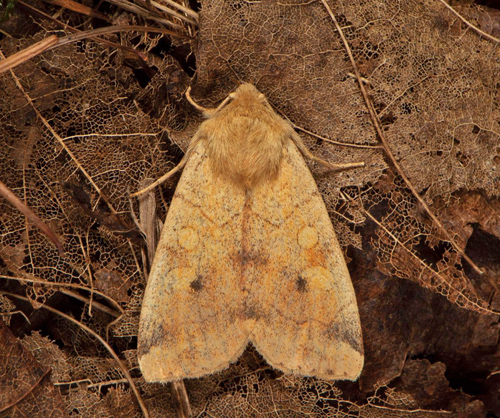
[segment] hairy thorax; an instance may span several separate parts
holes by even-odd
[[[239,89],[232,102],[214,113],[200,128],[201,139],[205,141],[207,153],[214,174],[221,178],[228,179],[244,189],[249,190],[264,182],[273,180],[278,174],[285,144],[290,140],[293,129],[289,123],[276,117],[265,99],[252,85],[246,89]]]

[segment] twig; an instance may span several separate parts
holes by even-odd
[[[472,24],[468,21],[461,15],[457,12],[448,4],[443,0],[437,0],[441,3],[454,14],[464,23],[483,37],[497,43],[500,43],[500,39],[499,39],[488,34]]]
[[[189,418],[192,416],[192,412],[190,404],[185,385],[183,380],[179,380],[181,381],[176,381],[172,382],[172,391],[175,398],[177,402],[179,408],[178,413],[179,418]]]
[[[119,313],[96,301],[87,297],[85,297],[77,293],[70,291],[71,290],[60,289],[59,291],[64,294],[78,300],[90,305],[90,304],[100,310],[107,313],[112,316],[117,317],[122,317]]]
[[[98,37],[99,36],[112,33],[128,31],[159,33],[176,37],[185,38],[189,38],[189,36],[176,33],[167,29],[133,25],[121,25],[119,26],[111,26],[85,31],[80,31],[73,34],[58,38],[56,35],[52,35],[4,59],[0,61],[0,74],[6,71],[14,68],[26,61],[48,50],[54,49],[59,47],[85,39],[90,39],[98,41],[107,41]],[[133,52],[141,55],[137,50]],[[146,58],[141,56],[142,59]],[[119,47],[120,45],[115,44]]]
[[[116,301],[105,294],[99,291],[89,288],[85,286],[72,283],[59,283],[49,282],[42,280],[33,278],[15,277],[8,276],[4,275],[0,275],[0,279],[15,280],[21,282],[27,282],[41,284],[46,286],[59,287],[65,287],[85,290],[86,291],[97,294],[111,302],[120,311],[120,315],[123,315],[124,311],[122,307]],[[116,313],[112,313],[113,316],[117,316]]]
[[[25,3],[21,0],[18,0],[17,4],[30,13],[51,21],[65,30],[75,33],[80,33],[81,31],[67,24],[60,21],[52,16],[41,11],[29,4]],[[107,45],[107,46],[127,52],[136,56],[140,63],[144,66],[147,59],[145,55],[133,48],[101,38],[97,36],[94,36],[89,38],[101,44]],[[169,30],[161,28],[154,28],[143,26],[134,26],[124,25],[125,29],[133,27],[135,31],[162,33],[169,34]],[[172,32],[172,36],[181,37],[188,37],[183,35],[176,32]],[[111,28],[119,26],[108,26]]]
[[[117,385],[122,384],[128,383],[129,382],[125,379],[115,379],[109,381],[101,382],[87,385],[87,388],[98,388],[99,390],[100,391],[103,386]],[[139,379],[135,379],[133,380],[137,380]]]
[[[43,232],[47,235],[57,248],[60,256],[64,256],[64,250],[62,245],[58,238],[54,233],[36,214],[13,193],[4,183],[0,181],[0,194],[22,213],[25,217]]]
[[[70,43],[73,43],[81,39],[94,38],[101,35],[119,32],[129,31],[146,32],[158,33],[187,39],[189,36],[177,33],[167,29],[161,28],[156,28],[144,26],[132,25],[120,25],[118,26],[111,26],[79,32],[62,38],[58,41],[57,45],[52,46],[51,49]]]
[[[184,27],[178,24],[172,22],[166,19],[155,16],[154,14],[148,11],[137,5],[124,0],[104,0],[109,3],[113,4],[126,10],[130,12],[151,20],[155,21],[160,24],[163,24],[169,26],[174,29],[180,31],[184,30]]]
[[[75,33],[82,32],[66,23],[61,21],[29,4],[22,1],[23,0],[18,0],[16,4],[29,13],[48,20],[52,22],[63,29]],[[95,41],[101,44],[133,54],[142,62],[146,59],[140,52],[133,48],[126,46],[101,38],[91,38]]]
[[[186,22],[186,23],[191,24],[195,26],[197,26],[197,13],[196,16],[196,20],[187,17],[153,0],[151,0],[151,5],[173,17],[175,17]]]
[[[15,310],[17,311],[1,312],[0,315],[3,316],[8,316],[10,321],[10,317],[15,314],[21,314],[21,315],[31,327],[31,323],[29,319],[24,312],[20,310]]]
[[[122,361],[107,342],[98,334],[89,327],[68,315],[67,315],[60,311],[44,304],[40,307],[48,310],[53,313],[58,315],[75,324],[90,334],[100,342],[112,356],[125,376],[131,388],[135,395],[141,409],[145,417],[149,418],[149,413],[145,404],[128,370]],[[29,302],[29,298],[7,292],[2,291],[1,294],[7,295],[24,301]]]
[[[0,61],[0,74],[15,67],[20,64],[40,54],[49,49],[58,42],[58,38],[56,35],[52,35],[10,56]]]
[[[106,15],[96,11],[92,8],[76,1],[72,0],[43,0],[51,4],[82,14],[109,22],[112,20]]]
[[[197,21],[199,21],[199,17],[198,13],[191,9],[182,5],[171,0],[163,0],[164,2],[173,7],[176,8],[189,16],[190,16]]]

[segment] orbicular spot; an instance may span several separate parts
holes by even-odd
[[[310,249],[314,247],[317,243],[318,241],[318,235],[316,229],[312,227],[309,226],[305,227],[300,231],[299,230],[298,238],[298,242],[301,247],[305,249]]]
[[[299,276],[296,281],[297,290],[300,292],[306,292],[307,290],[307,281],[301,276]]]
[[[198,292],[202,290],[204,286],[203,281],[201,276],[198,276],[197,278],[190,283],[190,288],[197,292]]]
[[[189,251],[193,250],[197,246],[199,242],[199,238],[198,233],[193,229],[188,227],[180,230],[178,236],[178,241],[180,246],[185,249]]]

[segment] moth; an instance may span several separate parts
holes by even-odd
[[[151,270],[141,312],[138,345],[139,364],[145,379],[151,382],[168,382],[186,378],[196,378],[225,369],[240,356],[248,343],[252,343],[271,366],[284,372],[333,380],[356,380],[362,370],[364,358],[360,322],[356,299],[349,273],[323,200],[302,155],[321,161],[310,153],[290,123],[276,114],[264,96],[252,84],[241,84],[217,109],[204,112],[207,118],[196,133],[181,164],[169,173],[184,168],[168,212]],[[345,164],[349,167],[363,164]]]

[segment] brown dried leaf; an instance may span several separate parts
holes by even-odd
[[[27,349],[23,346],[1,320],[0,323],[0,417],[19,417],[28,416],[36,418],[49,416],[65,418],[64,412],[65,406],[57,390],[50,381],[48,377],[50,369],[41,366]]]

